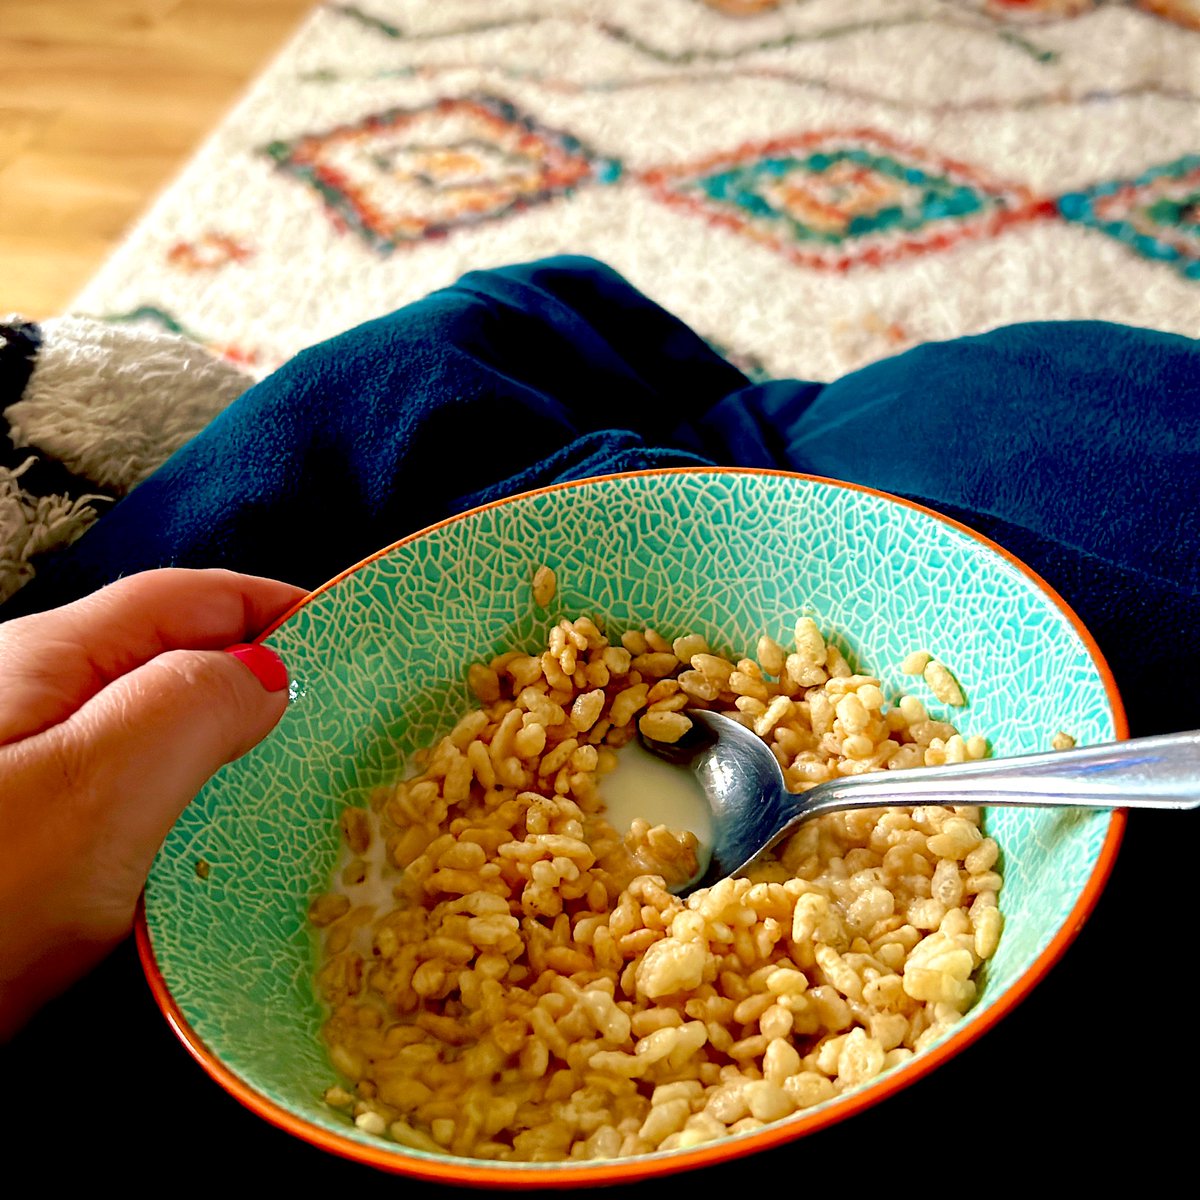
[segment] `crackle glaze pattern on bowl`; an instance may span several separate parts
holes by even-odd
[[[259,1099],[327,1135],[316,1140],[342,1153],[396,1156],[396,1170],[439,1159],[371,1138],[322,1103],[321,1092],[334,1077],[319,1036],[322,1013],[312,986],[316,950],[304,917],[308,901],[327,884],[339,849],[335,820],[343,803],[363,804],[369,789],[400,774],[407,755],[447,729],[472,701],[464,679],[468,662],[512,647],[537,647],[560,616],[593,615],[610,635],[647,623],[669,637],[695,630],[729,652],[749,653],[764,630],[785,641],[797,615],[813,614],[851,659],[881,676],[885,694],[915,693],[939,716],[944,712],[920,679],[901,675],[897,665],[913,648],[928,648],[947,663],[963,685],[970,706],[952,715],[964,735],[986,734],[997,756],[1042,751],[1060,728],[1084,744],[1111,740],[1122,732],[1104,669],[1062,609],[1018,567],[951,523],[879,494],[803,477],[700,469],[610,477],[526,495],[443,523],[391,548],[321,590],[266,638],[290,667],[293,699],[277,730],[251,754],[222,770],[181,817],[156,862],[144,897],[145,925],[165,1002],[191,1030],[184,1035],[203,1064],[221,1063]],[[1003,849],[1005,931],[967,1024],[978,1024],[1035,963],[1071,917],[1095,870],[1114,819],[1102,811],[994,809],[985,824]],[[558,593],[546,611],[533,604],[529,578],[543,562],[557,571]],[[692,1150],[645,1156],[635,1164],[682,1155],[694,1162],[716,1144],[727,1157],[737,1138]],[[564,1170],[556,1164],[511,1164],[526,1173]],[[507,1164],[484,1166],[494,1180]]]

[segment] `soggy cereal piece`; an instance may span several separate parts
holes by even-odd
[[[693,701],[707,703],[717,700],[722,690],[721,683],[697,670],[688,670],[680,673],[676,678],[682,691]]]
[[[825,640],[814,619],[810,617],[801,617],[795,622],[794,637],[795,651],[805,663],[816,665],[825,663],[827,655],[827,648]]]
[[[709,645],[702,635],[691,634],[675,638],[671,645],[671,651],[680,662],[690,664],[692,658],[696,655],[710,653]]]
[[[532,594],[535,604],[542,608],[548,607],[556,594],[557,586],[556,573],[547,565],[543,564],[535,571],[532,582]]]
[[[646,678],[658,680],[671,675],[678,667],[679,661],[672,652],[659,652],[651,651],[644,654],[635,656],[632,661],[632,667]]]
[[[706,956],[704,945],[696,941],[684,942],[669,938],[656,942],[647,949],[637,969],[637,988],[640,993],[652,999],[697,988],[702,980]],[[670,1037],[674,1040],[674,1031],[663,1030],[651,1037]]]
[[[611,722],[617,726],[626,726],[640,710],[646,705],[650,688],[646,683],[639,683],[619,691],[613,699],[609,714]]]
[[[341,811],[340,822],[343,837],[350,850],[356,855],[363,855],[369,847],[371,839],[370,814],[366,809],[348,806]]]
[[[496,670],[491,667],[481,663],[472,663],[468,670],[468,685],[473,694],[481,701],[486,704],[492,704],[500,699],[501,693],[499,678]]]
[[[358,1115],[355,1119],[356,1126],[361,1130],[370,1134],[379,1135],[383,1134],[388,1126],[384,1117],[377,1112],[369,1110]]]
[[[907,655],[900,664],[901,672],[908,675],[923,675],[933,655],[925,650],[916,650]]]
[[[727,688],[731,675],[734,670],[734,664],[723,657],[710,654],[698,654],[693,656],[690,665],[700,676],[716,685],[718,689]]]
[[[341,879],[346,886],[357,886],[366,880],[368,873],[367,863],[361,859],[354,859],[342,870]]]
[[[600,718],[606,699],[604,691],[598,688],[577,695],[570,709],[569,719],[573,727],[580,732],[585,732],[591,729]]]
[[[926,665],[923,672],[924,679],[938,700],[953,707],[963,707],[967,703],[964,694],[957,680],[941,662],[932,658]]]
[[[647,653],[649,649],[647,640],[643,634],[636,630],[628,630],[621,635],[621,646],[628,651],[631,656],[641,655]]]
[[[323,1097],[326,1104],[337,1109],[348,1109],[354,1104],[354,1096],[339,1085],[333,1085],[326,1090]]]
[[[843,679],[848,678],[854,673],[836,645],[829,644],[827,647],[825,667],[830,679]]]
[[[324,927],[331,924],[347,914],[350,910],[351,905],[348,897],[344,895],[335,893],[325,893],[316,897],[310,905],[308,913],[309,922],[318,927]]]
[[[647,645],[649,651],[659,653],[670,653],[673,644],[652,628],[646,627],[643,632]]]
[[[986,960],[992,957],[998,945],[1003,926],[1003,917],[998,908],[993,905],[982,908],[979,914],[974,920],[974,934],[973,947],[978,959]]]
[[[967,759],[972,760],[984,759],[988,756],[989,749],[987,739],[980,735],[976,735],[967,739],[965,744]]]
[[[1051,748],[1057,751],[1074,748],[1076,744],[1076,739],[1071,735],[1061,730],[1056,732],[1051,740]]]
[[[773,638],[765,634],[759,638],[756,648],[756,656],[760,666],[764,672],[772,676],[779,677],[783,675],[786,662],[786,653],[782,646]]]
[[[675,743],[692,728],[692,720],[680,712],[659,710],[645,713],[638,721],[640,732],[650,740],[668,744]]]

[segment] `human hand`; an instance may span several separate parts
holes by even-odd
[[[65,607],[0,624],[0,1042],[12,1033],[43,1003],[87,971],[128,933],[153,857],[180,812],[215,771],[253,747],[273,728],[286,707],[286,672],[278,658],[264,647],[238,648],[304,596],[303,590],[275,581],[225,572],[168,569],[133,575]]]

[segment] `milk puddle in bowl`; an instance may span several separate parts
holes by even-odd
[[[618,766],[600,779],[600,793],[606,804],[605,815],[619,834],[627,833],[633,821],[640,818],[654,825],[664,825],[671,830],[692,832],[698,840],[697,854],[700,876],[707,870],[713,839],[711,813],[707,799],[699,782],[691,771],[658,758],[634,740],[617,750]]]

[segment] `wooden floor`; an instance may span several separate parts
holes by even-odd
[[[315,0],[0,0],[0,317],[14,311],[35,319],[59,313],[108,255],[125,230],[176,172],[311,8]]]

